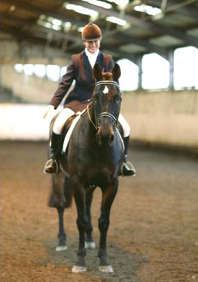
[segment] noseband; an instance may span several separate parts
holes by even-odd
[[[100,119],[104,117],[107,117],[113,120],[115,126],[117,124],[117,120],[114,115],[113,115],[110,113],[106,112],[102,112],[97,118],[97,126],[98,128],[101,124],[100,123]]]
[[[101,118],[106,117],[107,117],[114,121],[112,122],[114,123],[113,126],[115,127],[117,124],[117,118],[115,116],[108,112],[103,112],[99,114],[99,117],[98,115],[96,122],[96,126],[93,122],[90,115],[89,111],[89,107],[87,107],[89,119],[93,125],[96,129],[97,130],[98,130],[101,124]],[[119,84],[118,83],[114,81],[105,80],[103,81],[98,81],[95,86],[96,87],[100,85],[113,85],[119,88],[120,88]]]

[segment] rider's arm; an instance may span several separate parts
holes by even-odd
[[[53,105],[55,109],[56,109],[61,102],[65,95],[68,91],[75,77],[75,67],[73,63],[67,67],[67,71],[66,74],[62,77],[62,81],[59,84],[59,85],[50,102],[50,105]]]

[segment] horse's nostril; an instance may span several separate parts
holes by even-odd
[[[111,134],[110,139],[111,144],[112,143],[114,139],[114,134]]]
[[[96,138],[97,141],[100,146],[102,143],[101,138],[99,133],[97,133]]]

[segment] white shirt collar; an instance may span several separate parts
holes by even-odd
[[[98,54],[99,54],[99,48],[95,53],[91,53],[86,49],[88,48],[85,48],[85,52],[88,58],[90,64],[92,68],[93,68],[96,62]]]
[[[89,59],[89,57],[96,57],[96,59],[99,53],[99,48],[95,53],[91,53],[86,49],[88,48],[85,48],[85,52]]]

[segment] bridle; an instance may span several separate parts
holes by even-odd
[[[115,116],[108,112],[104,112],[100,113],[96,120],[96,124],[94,124],[93,119],[92,121],[91,116],[89,110],[89,106],[91,105],[88,105],[87,108],[88,116],[90,121],[97,131],[98,131],[99,128],[101,124],[101,118],[106,117],[111,118],[109,119],[113,120],[113,127],[116,127],[117,123],[117,118]],[[95,88],[96,87],[100,85],[113,85],[119,88],[120,88],[119,84],[118,83],[114,81],[105,80],[103,81],[99,81],[95,84]]]

